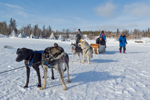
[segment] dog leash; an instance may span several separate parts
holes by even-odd
[[[0,74],[5,73],[11,71],[18,69],[25,67],[26,66],[21,66],[23,67],[20,67],[9,70],[1,72],[0,73]]]

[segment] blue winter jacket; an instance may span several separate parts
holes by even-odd
[[[126,46],[127,41],[126,40],[126,36],[125,35],[123,36],[121,35],[119,39],[120,45],[121,46]]]
[[[100,38],[102,36],[105,41],[106,39],[106,35],[104,34],[100,34]]]

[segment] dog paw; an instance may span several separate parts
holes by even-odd
[[[41,87],[41,85],[37,85],[37,87]]]
[[[66,91],[67,89],[67,87],[63,87],[63,90]]]
[[[25,85],[24,88],[28,88],[29,87]]]
[[[44,87],[41,87],[40,90],[44,90]]]
[[[73,62],[72,60],[71,62]]]
[[[50,78],[53,80],[56,78],[52,77]]]
[[[72,81],[68,80],[66,81],[69,83]]]
[[[90,64],[89,62],[88,64]]]

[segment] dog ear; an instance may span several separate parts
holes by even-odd
[[[17,55],[20,49],[19,47],[16,52]]]

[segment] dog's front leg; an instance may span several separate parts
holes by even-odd
[[[35,70],[37,74],[38,78],[38,82],[39,82],[37,86],[37,87],[41,87],[41,80],[39,67],[38,65],[34,65],[33,67]]]
[[[88,64],[90,64],[90,56],[88,56]]]
[[[46,85],[47,73],[47,66],[44,65],[43,67],[44,73],[44,81],[43,86],[39,89],[41,90],[45,89]]]
[[[71,62],[75,61],[74,60],[74,53],[72,56],[72,61]]]
[[[84,59],[85,55],[83,53],[82,63],[84,63]]]
[[[80,57],[80,53],[78,53],[79,64],[80,62],[81,64]]]
[[[86,61],[87,57],[85,57],[84,61]]]
[[[29,66],[26,65],[26,73],[27,77],[26,84],[24,87],[24,88],[28,88],[29,79],[30,75],[30,70]]]

